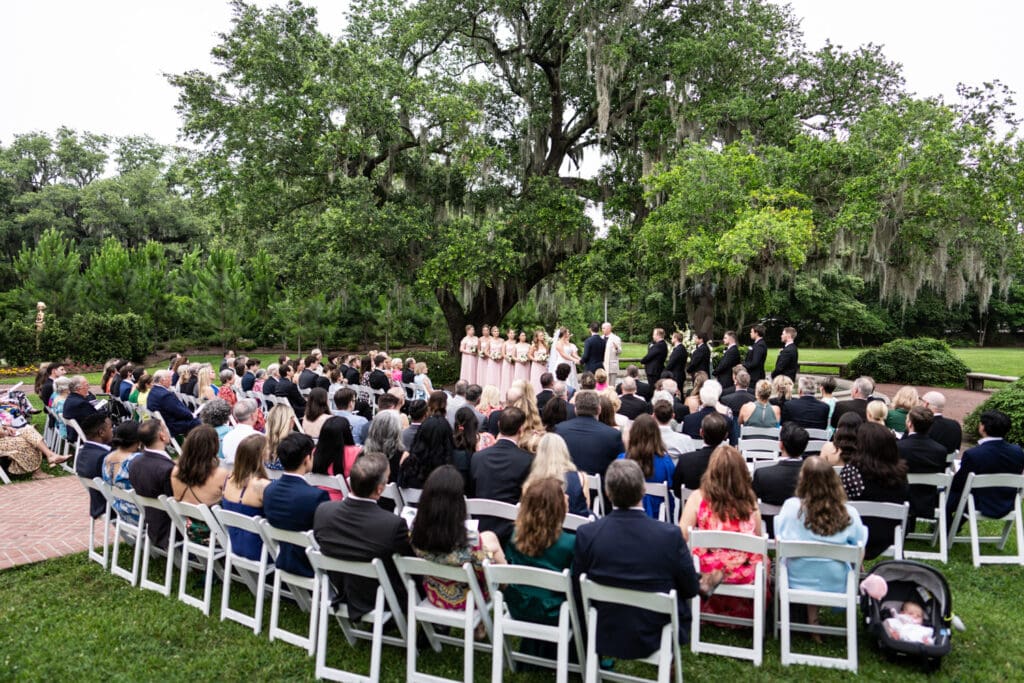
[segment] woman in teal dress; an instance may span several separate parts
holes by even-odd
[[[111,486],[124,490],[131,490],[132,486],[129,480],[129,469],[132,462],[138,454],[141,446],[138,435],[138,429],[139,423],[129,420],[118,425],[113,432],[113,438],[110,444],[112,450],[104,457],[101,473],[103,481]],[[135,505],[116,498],[111,505],[119,517],[133,524],[138,523],[139,513]]]

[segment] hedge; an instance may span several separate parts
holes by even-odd
[[[848,370],[851,376],[869,375],[877,382],[935,386],[961,386],[969,369],[944,341],[930,338],[898,339],[884,344],[878,348],[862,352],[849,363]]]
[[[978,426],[981,413],[988,410],[998,410],[1008,415],[1011,421],[1011,429],[1006,438],[1010,442],[1024,445],[1024,378],[1004,388],[1000,389],[981,404],[964,420],[964,432],[965,440],[975,440],[978,436]]]
[[[100,363],[112,358],[130,359],[141,362],[152,351],[153,343],[149,338],[141,317],[133,313],[102,315],[94,313],[77,313],[66,323],[56,319],[47,320],[43,331],[38,338],[33,324],[10,319],[0,324],[0,356],[10,365],[22,365],[45,360],[71,360],[81,363]]]

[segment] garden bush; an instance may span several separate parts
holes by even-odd
[[[876,382],[908,384],[928,386],[962,386],[969,368],[955,355],[944,341],[930,338],[898,339],[884,344],[878,348],[865,351],[856,356],[849,364],[848,371],[851,377],[863,375],[871,376]]]
[[[461,359],[443,351],[418,351],[409,353],[419,362],[425,362],[428,367],[428,372],[432,385],[437,389],[456,383],[459,378]]]
[[[98,363],[114,357],[141,361],[152,351],[152,343],[147,334],[143,319],[134,313],[103,315],[92,313],[77,313],[66,323],[54,318],[47,321],[43,331],[37,339],[34,324],[10,319],[0,324],[0,356],[13,365],[24,365],[37,361],[70,359],[82,363]]]
[[[999,390],[976,408],[964,421],[964,434],[965,440],[974,440],[979,437],[977,430],[981,413],[987,410],[998,410],[1008,415],[1011,421],[1011,430],[1005,439],[1018,444],[1024,445],[1024,378],[1004,388]]]

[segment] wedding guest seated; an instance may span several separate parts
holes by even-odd
[[[414,398],[426,400],[434,391],[432,383],[428,375],[428,366],[425,362],[420,362],[415,365],[415,374],[413,379],[413,383],[416,388]]]
[[[228,402],[219,397],[204,404],[199,415],[201,422],[214,428],[221,442],[232,429],[229,420],[232,409]],[[223,451],[219,450],[218,454],[223,460]]]
[[[111,421],[105,412],[97,412],[84,418],[80,424],[85,437],[84,443],[80,445],[75,460],[75,471],[77,475],[91,480],[102,475],[103,460],[111,450],[110,443],[113,435]],[[106,499],[103,494],[93,489],[89,489],[90,505],[90,514],[94,519],[103,515],[106,508]]]
[[[240,385],[243,392],[254,391],[255,384],[257,379],[256,374],[259,369],[261,362],[258,358],[250,358],[245,363],[245,373],[242,375]]]
[[[275,392],[275,396],[286,398],[291,406],[296,416],[300,417],[305,413],[306,401],[298,387],[293,380],[295,370],[290,364],[283,364],[278,368],[279,379],[276,385]]]
[[[219,374],[220,385],[217,389],[217,397],[225,401],[232,408],[239,398],[235,388],[239,387],[237,374],[231,369],[225,369]]]
[[[568,419],[568,404],[564,399],[559,398],[548,401],[541,415],[542,422],[545,426],[545,430],[549,433],[554,433],[558,424],[562,423]]]
[[[703,385],[700,392],[701,408],[697,411],[686,416],[682,425],[681,432],[693,438],[700,438],[700,433],[704,417],[710,414],[715,413],[722,415],[726,420],[729,432],[729,440],[731,445],[736,445],[739,437],[739,426],[730,415],[726,414],[730,410],[718,402],[721,392],[721,385],[715,380],[707,380]]]
[[[273,363],[266,368],[266,377],[263,382],[262,389],[263,396],[276,396],[276,389],[279,379],[279,364]]]
[[[225,510],[252,517],[263,516],[263,495],[270,482],[264,464],[268,442],[265,436],[254,432],[242,440],[237,446],[234,459],[234,466],[227,480],[220,505]],[[236,528],[228,528],[233,553],[258,561],[262,550],[263,542],[259,534]]]
[[[301,372],[297,381],[298,388],[301,390],[311,389],[316,385],[316,381],[319,375],[320,365],[320,361],[315,356],[309,355],[305,361],[305,367]]]
[[[893,397],[889,408],[885,423],[887,427],[898,433],[902,433],[905,429],[905,423],[910,409],[919,405],[920,399],[915,388],[911,386],[902,386]]]
[[[679,523],[684,539],[689,543],[691,529],[732,532],[758,536],[762,533],[760,512],[743,455],[735,447],[719,446],[713,454],[699,488],[686,501]],[[768,576],[768,559],[759,554],[725,549],[700,548],[694,551],[700,562],[700,572],[722,571],[724,584],[752,584],[755,578],[756,565],[762,561]],[[701,612],[750,619],[753,615],[753,601],[749,599],[717,595],[701,602]]]
[[[221,450],[225,464],[233,464],[236,451],[242,440],[254,434],[258,433],[255,426],[258,410],[258,403],[253,399],[240,399],[231,410],[236,424],[222,439]]]
[[[727,439],[729,428],[726,418],[717,412],[711,412],[705,416],[702,422],[699,437],[703,442],[703,446],[695,451],[683,454],[677,461],[672,481],[673,491],[679,496],[683,487],[692,490],[697,490],[714,450]]]
[[[447,401],[446,416],[451,426],[455,427],[455,416],[458,410],[466,405],[466,394],[469,384],[466,380],[458,380],[454,386],[454,392],[450,399]]]
[[[524,493],[532,484],[546,479],[553,478],[563,482],[564,492],[568,500],[568,511],[572,514],[583,516],[590,516],[590,495],[587,475],[576,468],[571,459],[564,439],[553,433],[548,433],[541,438],[528,475],[522,487]]]
[[[874,390],[874,382],[872,378],[867,376],[860,376],[854,380],[850,390],[850,399],[837,402],[832,413],[831,422],[831,427],[837,427],[842,416],[848,412],[852,412],[858,415],[865,422],[867,418],[866,409],[868,401]]]
[[[659,426],[662,440],[666,448],[666,453],[675,463],[683,453],[690,452],[693,439],[676,431],[671,428],[671,423],[673,419],[673,413],[672,404],[667,401],[656,401],[653,407],[654,416]]]
[[[788,499],[794,495],[803,461],[802,457],[809,442],[809,436],[806,430],[794,422],[784,422],[780,431],[780,456],[777,464],[755,470],[753,474],[753,489],[759,500],[770,505],[781,505]],[[764,518],[769,537],[774,537],[773,515]]]
[[[756,400],[749,388],[750,374],[740,365],[734,368],[734,390],[728,394],[723,394],[719,401],[731,409],[733,415],[740,415],[743,406]]]
[[[319,438],[321,430],[326,421],[332,416],[328,406],[327,390],[317,387],[311,390],[308,397],[302,422],[302,431],[315,440]]]
[[[636,382],[633,378],[627,376],[619,385],[621,389],[620,405],[616,412],[621,414],[632,420],[637,419],[640,415],[649,414],[652,410],[651,406],[647,401],[636,394],[637,389]]]
[[[328,557],[365,563],[377,558],[383,561],[398,599],[404,606],[406,597],[405,587],[399,578],[392,558],[396,554],[409,557],[413,554],[406,523],[402,518],[386,510],[378,504],[389,478],[389,467],[386,459],[381,453],[367,452],[356,460],[352,467],[350,477],[351,495],[343,500],[324,503],[317,508],[313,524],[314,534],[322,552]],[[356,619],[373,610],[377,586],[375,580],[331,573],[331,581],[337,593],[336,599],[347,604],[350,618]]]
[[[76,420],[80,425],[85,418],[98,412],[96,405],[96,398],[90,391],[89,383],[83,375],[76,375],[69,378],[69,393],[64,405],[63,414],[64,420]],[[77,441],[77,433],[72,431],[68,434],[71,442]]]
[[[835,431],[832,436],[831,441],[823,445],[820,455],[833,466],[845,465],[852,457],[856,449],[857,432],[864,421],[856,412],[849,411],[840,419]]]
[[[427,401],[426,410],[424,417],[439,416],[447,419],[447,406],[448,396],[446,392],[442,391],[434,391],[429,394]]]
[[[614,428],[600,423],[597,418],[600,410],[600,398],[596,392],[588,391],[577,397],[575,405],[576,417],[557,424],[555,432],[565,440],[574,464],[581,470],[589,474],[603,475],[609,464],[617,458],[624,450],[622,436],[620,432]]]
[[[159,370],[154,373],[154,382],[147,401],[147,407],[150,412],[160,412],[162,417],[166,422],[168,430],[173,436],[178,437],[186,435],[194,428],[200,424],[200,420],[192,415],[192,413],[170,389],[171,373],[167,370]]]
[[[408,403],[408,411],[409,423],[408,427],[403,430],[402,437],[403,444],[406,450],[411,450],[417,434],[426,416],[427,405],[425,401],[417,399]]]
[[[529,473],[533,458],[532,454],[518,446],[524,431],[526,416],[522,410],[513,406],[503,410],[499,422],[499,435],[494,445],[477,453],[470,464],[470,497],[481,498],[513,504],[519,503],[523,485]],[[512,534],[512,524],[506,520],[485,517],[480,520],[480,530],[492,531],[505,543]]]
[[[667,455],[657,422],[650,415],[641,415],[632,424],[629,434],[629,442],[625,452],[620,454],[619,458],[633,460],[639,464],[647,483],[664,483],[669,490],[673,480],[675,468],[671,458]],[[645,495],[642,502],[645,512],[651,517],[657,519],[663,502],[671,506],[670,502],[658,496]],[[674,518],[670,509],[669,518]]]
[[[565,386],[567,394],[567,400],[571,399],[576,391],[576,387],[570,385],[569,380],[572,368],[568,363],[560,363],[555,370],[555,381],[561,383]]]
[[[264,516],[272,526],[285,530],[306,531],[312,528],[316,507],[330,499],[326,492],[310,485],[303,478],[311,469],[314,444],[311,438],[302,433],[291,433],[277,446],[277,456],[284,469],[284,474],[266,487],[264,494]],[[310,577],[314,574],[303,549],[292,544],[282,543],[275,564],[277,568],[297,575]]]
[[[49,405],[53,414],[59,417],[63,417],[63,409],[67,399],[70,394],[70,378],[65,376],[61,376],[53,381]],[[58,420],[56,427],[62,439],[67,439],[67,424],[62,420]],[[48,417],[48,421],[52,418]]]
[[[113,437],[110,443],[111,450],[102,461],[102,480],[110,486],[125,490],[132,490],[129,475],[131,463],[138,456],[141,445],[138,434],[140,423],[130,420],[121,423],[113,430]],[[133,524],[138,522],[139,512],[134,504],[118,499],[114,499],[111,504],[117,516]]]
[[[343,387],[334,394],[334,401],[336,408],[331,414],[339,417],[343,417],[349,421],[356,444],[363,445],[369,428],[370,421],[354,411],[356,399],[355,391],[347,387]]]
[[[888,415],[888,407],[882,400],[868,402],[865,408],[866,422],[873,423],[885,426]]]
[[[709,379],[708,374],[702,371],[698,371],[693,376],[693,385],[690,392],[684,400],[686,406],[689,414],[697,412],[701,407],[700,392],[704,384]]]
[[[150,498],[157,498],[161,495],[173,496],[170,475],[175,466],[165,449],[172,440],[169,431],[159,418],[153,418],[142,423],[138,433],[142,448],[140,454],[135,458],[129,471],[129,479],[132,489],[139,495]],[[171,524],[170,517],[163,510],[151,509],[146,511],[147,534],[151,542],[157,547],[162,549],[167,547]]]
[[[930,410],[921,406],[914,406],[909,411],[904,425],[905,435],[896,442],[900,459],[907,465],[907,473],[945,473],[947,453],[943,445],[931,439],[928,435],[933,423],[933,416]],[[921,485],[911,485],[909,489],[910,515],[908,522],[908,531],[913,531],[918,516],[932,518],[938,502],[938,493],[935,486]]]
[[[201,425],[190,432],[182,446],[182,453],[170,476],[171,486],[174,498],[181,502],[212,506],[220,503],[230,471],[221,467],[218,452],[220,443],[215,429],[207,425]],[[197,543],[206,543],[209,539],[210,529],[205,523],[190,519],[187,524],[189,539]]]
[[[814,379],[808,376],[800,376],[799,381],[799,398],[786,402],[781,409],[781,422],[793,422],[806,429],[819,429],[823,430],[828,428],[829,406],[816,398],[817,385]]]
[[[453,464],[463,476],[467,484],[467,494],[470,487],[470,465],[475,454],[495,444],[495,439],[490,433],[480,430],[479,423],[476,415],[471,407],[464,405],[455,413]]]
[[[627,438],[629,426],[631,422],[630,418],[620,413],[621,401],[618,395],[612,390],[607,390],[599,395],[599,406],[598,421],[623,433],[623,440]],[[567,409],[574,409],[574,405],[569,403]]]
[[[0,458],[7,458],[11,461],[7,468],[12,475],[31,474],[33,479],[46,479],[52,476],[40,470],[43,457],[47,459],[49,465],[54,466],[67,461],[71,456],[59,456],[47,447],[43,438],[31,424],[18,428],[11,426],[9,413],[0,410]]]
[[[882,424],[867,422],[858,429],[856,450],[848,463],[841,471],[841,479],[848,499],[901,504],[908,500],[908,485],[906,475],[906,464],[899,459],[896,439],[891,430]],[[865,560],[873,559],[893,543],[897,521],[878,518],[868,518],[865,523],[869,531],[865,554]]]
[[[540,375],[539,380],[541,389],[536,396],[538,410],[542,413],[548,401],[554,396],[553,389],[555,381],[554,375],[549,372],[545,372]]]
[[[389,483],[396,483],[401,461],[407,452],[401,438],[401,418],[395,410],[384,410],[379,412],[370,425],[364,445],[364,452],[381,452],[389,461]]]
[[[931,409],[934,416],[932,428],[929,432],[930,437],[944,446],[949,454],[961,449],[962,437],[962,427],[958,421],[942,416],[946,401],[945,396],[938,391],[929,391],[922,396],[922,406]]]
[[[346,477],[363,448],[355,444],[348,421],[344,418],[331,416],[325,423],[315,448],[312,469],[312,473],[332,476],[340,474]],[[332,500],[341,500],[341,491],[331,488],[325,488]]]
[[[453,460],[454,442],[452,430],[446,419],[439,416],[434,416],[425,420],[418,427],[410,448],[408,457],[403,458],[400,464],[398,476],[399,486],[403,488],[422,488],[431,473],[437,468],[443,465],[451,465]]]
[[[778,426],[781,415],[781,408],[770,404],[771,392],[771,383],[767,380],[760,380],[755,389],[755,401],[742,405],[738,418],[739,423],[746,426],[762,428],[772,428]]]
[[[979,417],[978,433],[981,437],[975,447],[964,451],[961,462],[952,482],[947,503],[947,517],[950,523],[950,533],[953,534],[963,520],[952,520],[970,473],[983,474],[997,474],[1001,473],[1020,474],[1024,471],[1024,450],[1019,445],[1008,442],[1005,438],[1011,428],[1010,417],[998,410],[986,410]],[[993,518],[1001,518],[1013,510],[1015,498],[1013,488],[991,488],[981,490],[973,494],[977,511],[981,514]]]
[[[659,378],[647,378],[651,381],[644,381],[640,380],[639,369],[636,365],[630,364],[626,369],[624,377],[630,377],[636,382],[636,394],[649,402],[653,396],[654,386],[654,382]],[[616,388],[616,392],[621,392],[621,381]]]

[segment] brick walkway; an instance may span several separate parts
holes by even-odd
[[[18,565],[36,562],[87,550],[88,495],[75,476],[66,476],[45,480],[21,482],[0,486],[0,570]],[[97,526],[98,534],[103,532]]]

